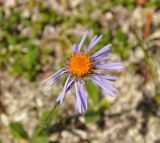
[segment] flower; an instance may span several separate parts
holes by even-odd
[[[91,41],[85,51],[80,51],[81,48],[87,36],[88,32],[87,30],[84,35],[82,39],[79,44],[74,44],[73,47],[73,51],[72,55],[69,60],[68,64],[66,64],[66,66],[55,73],[44,81],[49,83],[49,87],[52,87],[64,73],[67,73],[68,75],[62,91],[58,97],[56,101],[57,102],[61,104],[63,102],[65,95],[65,93],[69,90],[71,86],[75,85],[76,95],[76,104],[75,106],[77,111],[81,113],[81,112],[85,112],[87,109],[87,100],[83,84],[84,82],[83,78],[84,79],[85,77],[89,77],[92,81],[103,89],[107,94],[111,96],[115,96],[117,94],[117,90],[108,82],[110,81],[114,81],[118,80],[118,77],[112,76],[106,76],[98,73],[97,70],[100,69],[115,70],[123,67],[123,64],[120,62],[111,63],[99,64],[100,61],[107,61],[111,59],[111,57],[105,56],[108,52],[113,44],[109,44],[104,47],[92,55],[89,54],[89,51],[101,40],[102,36],[101,34],[98,38],[97,35],[93,37]]]

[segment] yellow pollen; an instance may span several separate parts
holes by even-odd
[[[85,53],[75,53],[70,59],[69,68],[72,74],[77,77],[80,78],[78,77],[82,77],[90,73],[91,72],[93,63],[92,62],[90,58],[90,56]]]

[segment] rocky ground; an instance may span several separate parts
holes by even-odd
[[[147,84],[143,85],[143,78],[131,72],[126,66],[130,64],[127,62],[125,68],[122,73],[121,78],[115,85],[120,90],[120,94],[114,99],[106,98],[112,102],[112,104],[103,117],[105,123],[103,129],[98,128],[95,123],[91,124],[87,124],[87,130],[83,130],[72,128],[72,132],[66,131],[61,132],[61,138],[59,138],[59,134],[56,133],[51,136],[51,140],[57,140],[63,143],[87,142],[100,143],[106,143],[110,142],[115,143],[119,142],[120,143],[128,142],[133,143],[137,142],[142,143],[156,143],[160,142],[160,111],[155,104],[153,97],[153,92],[154,86],[152,82],[148,82]],[[40,113],[46,109],[51,107],[55,100],[52,94],[52,91],[45,91],[42,85],[38,83],[32,84],[22,78],[14,78],[4,71],[0,73],[1,82],[0,86],[1,90],[1,100],[6,111],[1,111],[1,138],[7,143],[12,142],[12,138],[8,126],[11,121],[19,121],[24,124],[26,129],[31,131],[30,134],[32,134],[34,128],[39,122],[39,118]],[[84,122],[83,115],[80,119]],[[67,106],[65,102],[63,106]]]
[[[91,13],[91,18],[99,17],[98,20],[100,27],[108,27],[114,36],[116,27],[121,27],[127,38],[127,42],[131,44],[134,48],[126,52],[124,48],[124,52],[128,53],[128,57],[123,59],[125,66],[123,70],[117,73],[121,76],[121,79],[117,82],[113,84],[119,89],[120,93],[116,98],[112,98],[106,95],[105,97],[112,105],[103,113],[101,119],[94,123],[87,124],[83,115],[78,115],[74,109],[74,102],[73,97],[68,96],[62,106],[59,114],[63,114],[68,116],[73,115],[78,116],[78,122],[75,118],[69,125],[68,130],[62,130],[60,134],[57,130],[50,135],[50,140],[54,142],[67,143],[160,143],[160,107],[155,99],[155,82],[148,71],[148,67],[144,61],[145,54],[134,34],[136,32],[142,37],[146,38],[145,43],[148,49],[151,49],[153,55],[152,56],[156,65],[159,79],[160,80],[160,64],[159,52],[160,54],[159,45],[160,31],[156,29],[160,28],[160,10],[155,8],[146,9],[138,5],[134,10],[130,11],[124,6],[120,5],[116,5],[109,10],[103,13],[97,8]],[[32,135],[36,126],[39,124],[39,118],[42,112],[47,109],[51,109],[56,99],[56,93],[60,93],[63,85],[59,84],[50,90],[46,90],[41,83],[42,79],[47,75],[37,76],[36,82],[30,82],[22,76],[14,76],[7,70],[0,70],[0,139],[5,143],[17,143],[11,135],[11,132],[8,125],[13,121],[17,121],[22,123],[31,136]],[[63,52],[58,48],[62,45],[58,45],[56,41],[61,30],[58,26],[54,27],[51,25],[45,25],[43,31],[43,35],[41,40],[37,39],[35,41],[42,45],[47,41],[54,40],[56,57],[63,57]],[[62,2],[65,5],[61,5],[55,0],[53,7],[61,14],[66,16],[71,14],[75,14],[73,9],[79,6],[82,10],[84,6],[79,0],[74,1],[76,2],[71,2],[67,5]],[[74,28],[65,29],[66,34],[73,34],[81,35],[86,28],[80,24],[76,24]],[[49,60],[49,64],[44,67],[43,71],[47,71],[52,64],[60,63],[59,61],[53,59],[55,55],[50,55]],[[5,7],[15,7],[17,1],[13,0],[6,0],[3,5]],[[150,33],[144,28],[149,15],[152,15],[152,20],[149,28]],[[26,29],[22,33],[27,36],[31,29]],[[32,14],[28,11],[24,11],[22,15],[27,16]],[[113,39],[113,44],[118,44],[117,38]],[[73,90],[67,94],[75,94]],[[34,14],[38,14],[38,12],[33,13],[33,21],[34,19]],[[93,35],[92,29],[89,35]],[[24,140],[19,143],[26,143]],[[46,5],[50,2],[54,1],[47,1]],[[51,40],[50,34],[53,36]],[[77,122],[81,124],[77,126]],[[56,123],[57,119],[53,122]]]

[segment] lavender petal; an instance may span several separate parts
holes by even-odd
[[[87,36],[88,32],[89,31],[86,31],[83,37],[78,46],[77,51],[79,52]]]
[[[81,100],[79,94],[78,88],[78,84],[79,83],[75,82],[76,96],[77,100],[76,101],[76,109],[80,114],[82,112],[81,107]]]
[[[107,94],[111,96],[115,96],[117,94],[113,92],[114,91],[109,90],[104,81],[100,81],[96,79],[96,78],[92,76],[91,78],[93,82],[101,87]]]
[[[73,46],[73,52],[71,53],[75,53],[78,52],[78,46],[79,45],[75,44]]]
[[[43,83],[54,77],[56,75],[65,70],[65,68],[63,68],[59,70],[58,71],[48,78],[42,81],[42,83]]]
[[[41,82],[44,83],[46,82],[48,84],[48,88],[50,88],[57,82],[61,75],[65,73],[66,72],[67,72],[66,68],[63,68],[61,69],[48,78]]]
[[[98,78],[100,82],[104,83],[105,86],[110,90],[117,94],[118,92],[118,90],[109,83],[109,81],[104,78]],[[95,77],[96,77],[96,76],[95,75]]]
[[[88,47],[86,51],[87,53],[91,50],[91,46],[92,46],[97,37],[97,35],[95,35],[91,40]]]
[[[95,68],[99,69],[98,68],[102,69],[106,69],[111,70],[123,68],[123,63],[121,62],[117,62],[113,63],[103,64],[95,65]]]
[[[82,80],[80,83],[79,93],[80,91],[80,96],[82,104],[82,108],[84,112],[87,110],[87,100],[84,90]]]
[[[108,57],[98,57],[94,58],[94,61],[103,61],[112,59],[112,57],[110,56],[106,56]]]
[[[71,75],[69,75],[66,81],[63,89],[61,93],[58,97],[56,101],[56,102],[60,102],[60,104],[63,102],[64,96],[67,91],[67,88],[69,84],[69,82]]]
[[[95,76],[99,78],[104,79],[110,81],[115,81],[119,80],[119,77],[113,76],[107,76],[99,74],[95,74],[92,76]]]
[[[87,49],[87,53],[88,52],[102,39],[103,35],[101,35],[96,39],[97,36],[93,37],[93,38],[90,43]]]
[[[91,56],[91,57],[94,61],[94,58],[101,56],[105,54],[109,51],[111,46],[113,45],[111,44],[109,44],[107,45],[101,49]]]
[[[82,82],[78,83],[80,82],[75,82],[76,94],[77,99],[76,102],[76,111],[77,109],[79,113],[85,112],[87,109],[87,101],[86,96],[84,92],[83,83]]]
[[[118,92],[118,90],[110,84],[107,80],[101,79],[102,82],[106,84],[104,85],[110,90],[117,94]]]
[[[68,91],[71,86],[75,81],[75,78],[74,78],[68,83],[67,90]]]

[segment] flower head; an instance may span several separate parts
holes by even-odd
[[[84,77],[89,77],[94,83],[102,88],[107,94],[111,96],[115,96],[117,94],[117,90],[108,82],[110,81],[114,81],[118,80],[118,77],[112,76],[106,76],[101,74],[97,72],[98,69],[102,69],[113,70],[118,69],[123,67],[123,64],[120,62],[101,64],[97,64],[101,61],[106,61],[110,60],[110,57],[106,56],[105,56],[108,52],[113,44],[109,44],[104,47],[92,55],[89,54],[89,51],[101,40],[102,36],[101,34],[97,39],[97,36],[94,36],[85,51],[85,52],[80,51],[81,48],[87,36],[88,32],[87,30],[84,35],[82,39],[79,44],[74,44],[73,47],[73,51],[72,55],[69,60],[69,62],[66,66],[55,73],[50,77],[43,82],[48,82],[50,87],[54,85],[58,80],[61,76],[62,74],[67,73],[68,75],[62,91],[58,97],[56,101],[57,102],[62,103],[64,99],[65,95],[65,94],[69,89],[71,86],[75,85],[76,95],[76,104],[75,106],[79,113],[84,112],[87,110],[87,101],[85,92],[83,84],[84,82]]]

